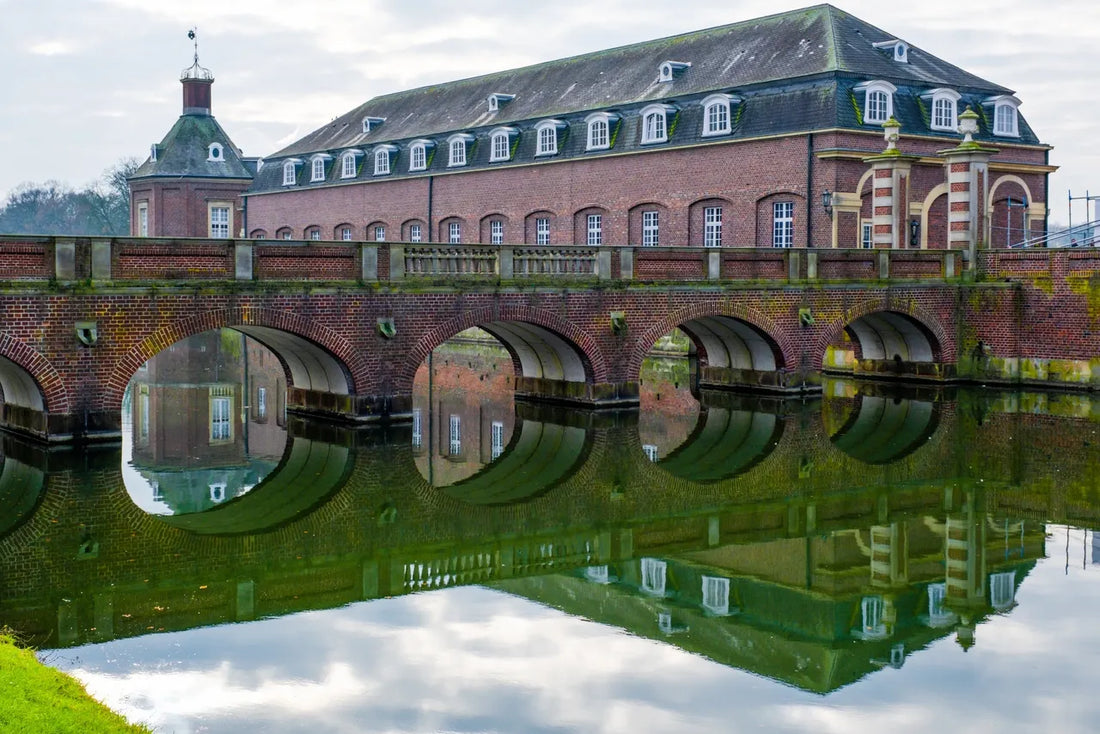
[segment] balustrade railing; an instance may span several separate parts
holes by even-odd
[[[404,247],[404,275],[409,276],[434,275],[493,275],[499,273],[497,247],[450,245],[427,246],[409,245]]]

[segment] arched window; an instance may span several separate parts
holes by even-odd
[[[957,132],[957,102],[960,98],[959,92],[949,89],[935,89],[923,95],[922,99],[931,99],[930,128],[934,130]]]
[[[313,157],[311,160],[311,174],[310,181],[313,182],[321,181],[325,180],[325,169],[326,157],[318,155]]]
[[[881,124],[893,117],[893,96],[896,91],[896,86],[886,81],[876,80],[857,85],[854,90],[864,92],[864,99],[863,122],[867,124]]]
[[[374,175],[388,175],[391,171],[391,166],[392,160],[398,149],[392,145],[380,145],[375,149],[374,156]]]
[[[726,94],[716,94],[707,97],[701,103],[704,111],[702,136],[722,135],[731,133],[731,103],[737,99]]]
[[[297,174],[297,166],[302,162],[298,159],[289,159],[283,163],[283,185],[291,186],[296,184]]]
[[[501,127],[493,130],[490,134],[490,162],[497,162],[510,160],[512,156],[512,142],[518,134],[518,129],[510,127]]]
[[[671,109],[668,105],[649,105],[641,111],[642,121],[642,137],[641,141],[643,144],[664,142],[668,141],[668,125],[667,116]]]
[[[292,238],[294,234],[289,227],[281,227],[274,235],[281,240],[288,240]]]
[[[559,150],[559,131],[565,128],[564,122],[557,120],[544,120],[536,125],[537,139],[536,156],[556,155]]]
[[[993,104],[993,134],[997,136],[1017,137],[1019,133],[1018,126],[1018,108],[1020,101],[1012,95],[1003,95],[985,100],[985,104]]]
[[[357,157],[363,154],[362,151],[348,150],[341,155],[341,178],[354,178],[357,174]]]
[[[412,142],[409,147],[409,172],[426,170],[429,164],[429,156],[430,152],[434,147],[434,143],[429,140],[419,139]]]
[[[448,167],[464,166],[467,164],[467,148],[469,143],[473,141],[473,136],[466,134],[457,134],[448,139],[449,149]]]
[[[590,115],[586,118],[587,128],[587,135],[586,150],[605,150],[613,147],[612,134],[619,120],[618,114],[601,112]]]

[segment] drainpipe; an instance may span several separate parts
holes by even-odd
[[[248,237],[247,214],[247,196],[241,196],[242,202],[242,217],[241,229],[242,227],[241,237]]]
[[[813,235],[812,219],[813,191],[812,187],[813,165],[813,132],[807,133],[807,166],[806,189],[806,227],[807,247],[813,247],[812,233]]]
[[[427,242],[430,243],[434,242],[433,233],[434,228],[433,221],[433,198],[434,176],[430,175],[427,178],[428,183],[427,202]]]
[[[1049,207],[1050,195],[1049,184],[1050,172],[1044,173],[1044,204],[1047,208],[1043,223],[1043,242],[1049,246],[1048,240],[1049,234],[1049,216],[1050,218]],[[1050,154],[1049,149],[1044,152],[1044,164],[1049,166]],[[1030,237],[1030,232],[1025,235]]]

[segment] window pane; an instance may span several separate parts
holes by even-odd
[[[597,246],[602,244],[602,215],[596,214],[591,214],[587,216],[587,236],[586,241],[589,246]]]
[[[410,241],[415,243],[421,242],[421,224],[412,224],[409,231]]]
[[[461,242],[461,225],[457,222],[453,222],[449,224],[449,243],[456,244]]]
[[[721,207],[706,207],[704,210],[704,246],[709,247],[720,247],[722,239],[722,211]]]
[[[536,244],[545,245],[550,244],[550,222],[549,218],[538,218],[536,221]]]
[[[793,243],[793,202],[776,202],[773,206],[773,247],[791,247]]]
[[[659,224],[658,219],[659,213],[656,211],[644,211],[642,214],[642,224],[643,246],[657,246],[659,239]]]

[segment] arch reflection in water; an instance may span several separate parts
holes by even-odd
[[[123,474],[128,492],[138,506],[154,514],[170,515],[202,512],[250,491],[283,460],[286,447],[286,371],[277,357],[259,342],[236,331],[224,329],[202,333],[176,343],[141,366],[128,385],[123,404]]]
[[[896,393],[894,397],[887,395],[858,395],[853,403],[845,406],[849,411],[843,423],[837,428],[828,427],[831,441],[838,449],[867,464],[882,465],[901,460],[923,446],[936,431],[939,421],[939,410],[936,402],[902,397]]]
[[[15,530],[33,514],[45,490],[46,476],[40,466],[43,460],[35,455],[43,452],[39,449],[9,436],[1,436],[0,441],[0,539]]]

